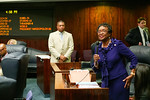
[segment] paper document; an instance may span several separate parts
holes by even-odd
[[[69,78],[71,83],[82,82],[90,82],[91,81],[91,77],[89,71],[90,70],[83,70],[79,69],[81,70],[70,70],[70,73]]]
[[[50,59],[50,56],[48,55],[34,55],[41,58],[42,59]]]
[[[75,84],[79,87],[77,88],[100,88],[98,84],[96,83],[98,82],[80,82]]]

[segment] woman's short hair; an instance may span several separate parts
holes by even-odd
[[[99,29],[101,26],[107,27],[108,29],[108,33],[110,33],[111,35],[112,31],[112,26],[107,23],[103,23],[99,25],[97,29],[97,33]]]

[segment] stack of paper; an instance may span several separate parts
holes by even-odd
[[[50,56],[48,55],[34,55],[41,58],[42,59],[50,59]]]
[[[96,83],[98,82],[79,82],[81,83],[77,83],[75,84],[79,87],[77,88],[100,88],[98,84]]]

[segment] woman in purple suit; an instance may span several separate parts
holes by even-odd
[[[104,88],[109,88],[109,100],[129,100],[129,88],[131,80],[134,77],[135,73],[135,68],[137,63],[137,59],[135,55],[130,51],[128,47],[127,47],[119,40],[112,38],[110,38],[112,34],[112,29],[110,25],[106,23],[104,23],[99,25],[97,31],[98,35],[98,39],[102,42],[95,48],[94,60],[93,69],[96,73],[97,72],[101,71],[102,77],[102,83],[101,87]],[[131,68],[131,73],[129,76],[128,74],[125,67],[123,60],[123,57],[125,57],[131,61],[130,70]]]

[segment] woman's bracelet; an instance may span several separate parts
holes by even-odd
[[[133,72],[129,73],[134,76],[135,76],[135,73]]]

